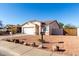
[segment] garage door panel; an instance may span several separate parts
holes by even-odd
[[[24,30],[23,30],[25,34],[30,35],[34,35],[35,33],[35,29],[33,28],[24,28]]]

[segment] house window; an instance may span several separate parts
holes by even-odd
[[[49,31],[49,26],[46,26],[46,31]]]
[[[46,31],[46,27],[42,27],[41,31],[44,32]]]

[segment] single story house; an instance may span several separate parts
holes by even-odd
[[[41,31],[42,31],[42,29],[46,36],[47,35],[63,35],[63,29],[61,29],[57,21],[55,20],[53,21],[44,21],[46,22],[34,21],[27,22],[23,24],[22,25],[22,33],[28,35],[40,35]]]
[[[21,33],[21,25],[6,25],[5,28],[7,29],[8,35],[10,31],[11,32],[14,33],[12,34]]]

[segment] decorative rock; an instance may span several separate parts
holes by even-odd
[[[36,46],[35,42],[33,42],[32,45],[34,48]]]
[[[15,43],[19,43],[19,39],[18,41],[16,38]]]
[[[59,50],[59,46],[55,45],[52,45],[52,51],[58,51]]]
[[[22,43],[25,45],[26,45],[26,42]]]
[[[18,42],[21,44],[22,44],[25,42],[23,41]]]
[[[39,48],[43,48],[43,44],[41,44],[37,47]]]
[[[30,46],[30,44],[26,43],[27,46]]]
[[[13,43],[15,40],[16,39],[13,39]]]

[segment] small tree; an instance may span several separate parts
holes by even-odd
[[[64,26],[64,24],[60,22],[59,23],[60,28],[63,28]]]
[[[13,33],[14,35],[17,31],[17,27],[14,25],[6,25],[6,27],[8,30],[8,31]]]

